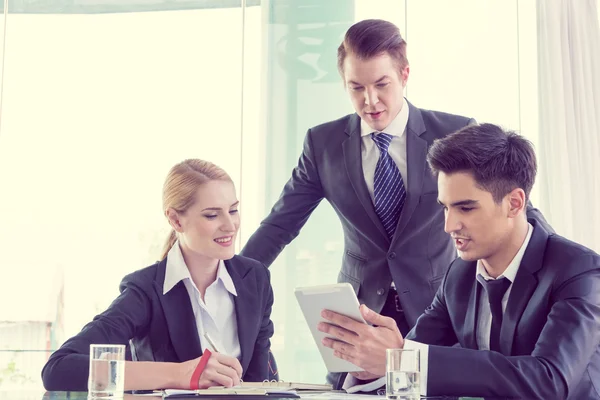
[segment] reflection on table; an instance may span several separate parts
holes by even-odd
[[[50,392],[31,390],[9,390],[7,391],[0,391],[0,400],[87,400],[87,392],[68,392],[56,391]],[[123,400],[158,400],[163,398],[159,395],[156,396],[146,395],[141,396],[130,394],[125,394]]]

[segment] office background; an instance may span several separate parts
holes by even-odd
[[[559,233],[600,251],[600,164],[600,17],[596,0],[172,0],[4,0],[0,12],[0,280],[4,283],[0,296],[0,388],[40,386],[39,371],[49,353],[115,299],[122,276],[156,261],[169,228],[161,212],[161,185],[170,166],[186,158],[204,158],[225,167],[236,183],[241,203],[242,222],[238,251],[269,210],[297,161],[307,128],[353,111],[336,68],[336,50],[348,26],[364,18],[385,18],[397,24],[407,41],[411,72],[405,96],[416,106],[464,115],[519,131],[535,143],[539,159],[539,176],[531,198]],[[326,201],[271,267],[275,296],[273,348],[283,380],[321,382],[326,372],[293,296],[293,287],[335,282],[340,265],[343,242],[339,221]]]

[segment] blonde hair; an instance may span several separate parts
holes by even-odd
[[[163,187],[163,212],[167,217],[167,211],[170,207],[179,213],[184,213],[195,203],[197,190],[202,184],[215,180],[231,181],[230,176],[221,168],[210,162],[198,159],[187,159],[173,166],[166,177]],[[176,231],[172,229],[164,245],[161,260],[165,258],[177,239]]]

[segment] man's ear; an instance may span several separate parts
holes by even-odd
[[[409,76],[410,71],[410,67],[411,66],[407,65],[400,71],[400,77],[402,84],[403,87],[405,87],[407,83]]]
[[[527,202],[526,196],[523,189],[517,188],[510,192],[507,196],[509,207],[508,211],[508,215],[510,218],[514,218],[522,212],[524,212],[526,208]]]
[[[165,214],[171,226],[175,231],[180,233],[183,232],[182,224],[181,222],[181,218],[178,212],[172,208],[168,208],[165,212]]]

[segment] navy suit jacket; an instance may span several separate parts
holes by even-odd
[[[382,310],[393,279],[397,288],[408,324],[412,327],[416,320],[430,303],[449,264],[457,255],[452,239],[444,232],[444,213],[437,201],[437,181],[428,170],[426,160],[427,150],[433,141],[459,129],[475,121],[461,116],[420,109],[408,103],[409,117],[406,129],[407,183],[407,197],[393,238],[389,238],[377,214],[366,185],[362,168],[360,118],[356,113],[309,129],[299,161],[273,209],[250,238],[240,254],[260,261],[269,266],[288,243],[294,239],[322,199],[327,199],[339,217],[344,235],[344,252],[338,281],[351,283],[360,301],[376,311]]]
[[[540,223],[530,219],[534,229],[511,290],[502,323],[500,342],[501,352],[477,350],[476,327],[479,294],[481,287],[475,279],[476,262],[468,262],[458,259],[452,263],[431,305],[419,319],[407,338],[430,345],[428,363],[428,395],[450,395],[582,400],[587,399],[600,399],[600,256],[591,250],[557,235],[549,233]],[[461,347],[451,347],[458,342]]]
[[[188,293],[182,280],[164,296],[163,291],[167,258],[160,262],[126,276],[120,284],[120,294],[105,312],[97,316],[74,337],[68,340],[52,354],[41,372],[45,389],[66,391],[87,390],[90,344],[124,344],[130,346],[132,359],[137,361],[182,362],[202,356],[202,350],[193,311]],[[269,365],[270,351],[270,339],[273,334],[273,325],[270,316],[273,300],[273,294],[268,270],[259,262],[240,256],[236,256],[224,262],[238,294],[234,298],[241,354],[240,362],[244,372],[243,379],[247,381],[260,381],[277,378],[276,372],[272,372]]]
[[[444,210],[437,202],[437,180],[429,171],[426,161],[427,151],[435,139],[441,138],[476,121],[466,117],[416,108],[408,101],[409,115],[406,131],[407,182],[406,186],[407,196],[394,236],[390,239],[377,215],[365,182],[362,166],[360,120],[358,114],[351,114],[336,120],[309,129],[299,161],[273,209],[250,238],[240,254],[260,261],[268,267],[288,243],[294,239],[322,199],[327,199],[339,217],[344,235],[344,252],[338,280],[352,285],[361,303],[378,312],[383,308],[393,279],[397,289],[407,322],[411,328],[418,318],[430,304],[449,265],[456,257],[456,249],[450,236],[444,232]],[[528,204],[528,215],[546,223],[541,213]]]

